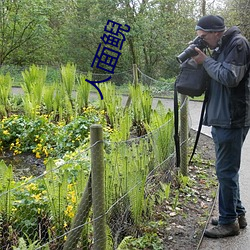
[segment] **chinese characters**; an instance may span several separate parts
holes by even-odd
[[[122,32],[129,32],[131,27],[126,24],[125,23],[125,28],[121,27],[124,26],[116,22],[109,20],[108,20],[104,30],[107,34],[103,34],[103,35],[104,36],[100,37],[103,42],[105,46],[104,47],[102,43],[100,43],[91,65],[92,69],[94,66],[111,74],[114,74],[114,71],[119,58],[121,54],[120,50],[121,51],[124,41],[126,41],[125,36]],[[98,91],[101,97],[103,100],[103,96],[100,90],[96,84],[97,83],[105,82],[110,80],[112,76],[110,76],[105,79],[100,81],[91,81],[87,79],[84,79],[88,82],[94,86]]]

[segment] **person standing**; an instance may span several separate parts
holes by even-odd
[[[211,132],[215,146],[216,164],[216,173],[219,184],[219,198],[218,202],[219,212],[219,219],[212,219],[213,227],[205,230],[205,236],[215,238],[220,238],[230,236],[238,235],[241,228],[245,228],[247,224],[245,216],[246,211],[240,199],[239,180],[239,173],[241,158],[241,150],[249,129],[250,123],[250,46],[248,41],[241,33],[240,29],[234,26],[226,30],[224,20],[221,16],[213,15],[207,15],[199,19],[195,28],[197,35],[203,39],[207,43],[209,48],[213,51],[212,56],[208,56],[199,49],[195,48],[199,55],[193,57],[197,64],[203,64],[204,68],[210,77],[207,104],[203,124],[208,126],[212,126]]]

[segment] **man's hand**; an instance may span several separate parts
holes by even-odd
[[[203,63],[207,56],[198,48],[196,46],[195,49],[198,54],[197,56],[192,57],[196,62],[198,64],[203,64]]]

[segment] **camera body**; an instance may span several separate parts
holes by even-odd
[[[207,48],[207,44],[201,37],[197,36],[183,52],[177,56],[177,59],[179,63],[182,63],[187,60],[187,59],[196,55],[198,55],[199,54],[195,51],[195,47],[200,48],[198,49],[202,50],[206,48]]]

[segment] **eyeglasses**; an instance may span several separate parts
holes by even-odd
[[[215,33],[213,32],[207,32],[199,36],[200,38],[204,39],[209,35],[207,34]]]

